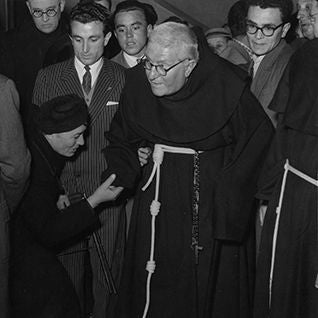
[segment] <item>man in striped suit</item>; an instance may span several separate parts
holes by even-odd
[[[66,189],[66,193],[71,194],[76,192],[89,193],[99,185],[101,173],[107,168],[107,164],[100,150],[108,144],[103,133],[109,129],[110,123],[117,108],[120,95],[124,82],[124,70],[121,66],[102,57],[104,49],[111,36],[109,25],[109,11],[102,6],[93,2],[83,2],[78,4],[70,12],[70,33],[75,57],[64,62],[53,65],[41,70],[38,74],[33,94],[33,103],[38,105],[57,96],[73,93],[85,98],[89,109],[90,119],[90,127],[86,140],[86,148],[73,160],[68,162],[62,174],[62,180]],[[99,214],[102,226],[98,231],[108,262],[111,266],[114,279],[118,283],[123,254],[125,235],[125,212],[122,203],[116,202],[107,204],[100,207],[104,210]],[[94,318],[104,317],[110,297],[95,248],[90,239],[88,245],[93,280],[92,287],[94,298]],[[82,304],[87,288],[84,289],[84,277],[85,247],[84,241],[81,246],[74,247],[72,251],[65,252],[61,259],[69,273],[74,283]],[[87,308],[83,307],[87,313]]]

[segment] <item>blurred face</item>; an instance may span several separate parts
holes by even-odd
[[[226,49],[228,41],[228,39],[224,37],[220,36],[221,37],[207,37],[207,41],[209,45],[210,49],[211,47],[215,53],[219,55]]]
[[[298,12],[297,17],[299,21],[301,30],[303,36],[309,39],[313,39],[315,37],[314,35],[314,31],[313,26],[310,20],[310,16],[311,12],[314,8],[317,8],[317,4],[318,5],[316,0],[298,0],[297,4]]]
[[[71,21],[71,38],[75,55],[83,64],[87,65],[91,65],[98,61],[102,57],[104,49],[104,46],[106,46],[111,36],[111,31],[105,36],[103,32],[104,26],[101,21],[95,21],[88,23],[83,23],[76,21]]]
[[[179,91],[183,87],[191,73],[196,64],[195,60],[192,60],[187,52],[178,52],[181,51],[173,48],[165,48],[155,43],[149,43],[145,53],[146,57],[152,65],[151,70],[145,69],[146,75],[151,86],[152,91],[154,95],[159,96],[164,96],[173,94]],[[162,75],[156,70],[155,65],[160,65],[167,69],[176,64],[177,65],[168,71],[165,76]],[[178,57],[182,55],[182,58]],[[180,62],[179,64],[176,63]]]
[[[311,18],[310,19],[312,24],[313,30],[313,32],[314,38],[318,38],[318,8],[317,1],[316,3],[312,8],[310,14]]]
[[[247,17],[247,22],[248,24],[256,26],[260,28],[264,27],[275,28],[279,26],[274,32],[272,36],[265,36],[259,28],[254,34],[247,33],[248,40],[251,48],[256,55],[264,55],[270,52],[278,45],[281,40],[286,34],[290,27],[290,23],[286,23],[280,26],[279,25],[283,23],[280,10],[277,8],[269,8],[263,9],[258,6],[250,6]]]
[[[68,132],[58,133],[48,135],[44,135],[53,149],[58,153],[63,156],[68,157],[72,157],[80,146],[84,145],[84,140],[83,136],[85,129],[86,131],[86,125],[82,125],[77,128],[73,130]]]
[[[38,30],[42,32],[47,34],[51,33],[57,29],[61,15],[61,12],[64,10],[65,0],[28,0],[26,3],[35,25]]]
[[[139,57],[143,55],[147,41],[149,32],[152,29],[152,25],[147,25],[146,19],[143,13],[139,10],[132,10],[134,11],[121,12],[117,13],[115,19],[115,35],[122,50],[129,55]]]

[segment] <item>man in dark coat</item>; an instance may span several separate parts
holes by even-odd
[[[73,286],[64,267],[59,261],[56,254],[60,249],[70,244],[70,240],[78,240],[97,227],[99,223],[98,215],[93,210],[99,203],[115,199],[121,190],[110,186],[115,177],[113,176],[99,187],[94,193],[87,198],[83,197],[79,202],[73,205],[66,204],[65,209],[59,211],[57,203],[61,195],[65,194],[59,180],[60,174],[66,160],[74,155],[79,147],[84,144],[83,135],[86,129],[88,117],[87,107],[84,100],[74,95],[66,95],[51,100],[44,104],[39,111],[34,114],[35,118],[34,128],[30,134],[29,138],[32,157],[32,165],[30,186],[13,220],[12,229],[11,292],[12,317],[23,317],[42,318],[46,317],[59,318],[80,318],[80,312],[79,303]]]
[[[282,109],[285,113],[281,122],[278,127],[272,146],[261,176],[259,198],[270,201],[264,223],[258,261],[255,295],[255,318],[279,318],[283,317],[296,318],[313,318],[318,316],[318,256],[317,252],[318,244],[317,238],[318,202],[318,164],[317,160],[318,152],[318,97],[317,93],[318,77],[318,40],[314,39],[304,44],[290,59],[288,77],[289,89],[285,98],[280,97],[287,109]],[[318,36],[318,23],[316,19],[314,25],[316,29],[315,36]]]
[[[23,122],[27,122],[32,97],[32,93],[35,81],[38,71],[42,68],[47,53],[56,42],[60,43],[67,35],[65,16],[62,16],[65,4],[65,0],[27,0],[26,2],[30,15],[26,20],[15,28],[3,34],[4,49],[5,59],[1,59],[0,70],[6,76],[14,80],[21,99],[21,111]]]
[[[30,169],[31,157],[26,145],[23,129],[19,112],[19,97],[14,84],[10,79],[0,75],[0,115],[1,119],[0,130],[0,226],[0,310],[2,318],[9,318],[9,303],[8,280],[10,247],[9,236],[9,223],[11,216],[17,207],[27,188]]]
[[[198,317],[250,317],[253,279],[253,242],[251,238],[254,221],[253,208],[257,177],[272,134],[271,123],[255,98],[250,92],[240,69],[210,52],[207,44],[198,46],[197,37],[186,25],[169,21],[154,27],[150,36],[143,63],[127,70],[127,82],[122,94],[119,110],[115,116],[109,134],[110,146],[104,151],[109,165],[104,177],[116,171],[116,184],[129,189],[139,183],[134,204],[118,304],[114,317],[187,317],[191,318]],[[154,164],[145,165],[141,180],[141,174],[137,151],[140,143],[152,146]],[[151,182],[154,170],[156,181]]]

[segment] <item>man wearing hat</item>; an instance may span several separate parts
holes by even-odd
[[[225,28],[212,28],[205,32],[205,35],[210,48],[217,54],[220,55],[227,48],[228,42],[231,38],[231,34],[229,30]]]
[[[29,134],[29,144],[32,157],[32,165],[30,186],[12,223],[11,295],[12,317],[52,317],[75,318],[80,317],[79,303],[73,286],[66,271],[56,255],[59,251],[98,227],[99,219],[94,210],[100,203],[115,199],[122,189],[110,186],[116,176],[113,175],[89,196],[83,198],[73,205],[65,206],[62,211],[57,208],[57,201],[64,191],[59,179],[66,160],[74,155],[80,146],[84,145],[84,135],[88,120],[88,112],[85,100],[75,95],[65,95],[53,99],[45,103],[34,114],[34,127]]]
[[[68,194],[92,192],[99,184],[102,171],[107,168],[107,164],[100,150],[108,144],[103,134],[109,129],[110,123],[117,109],[120,96],[124,83],[124,68],[116,63],[103,58],[103,52],[111,36],[111,31],[109,25],[109,11],[104,7],[91,1],[86,1],[76,5],[70,12],[70,34],[75,56],[66,61],[52,65],[40,71],[37,78],[33,95],[33,103],[39,106],[44,102],[54,97],[72,93],[84,98],[87,104],[90,117],[90,127],[85,148],[74,160],[67,162],[61,178]],[[84,284],[86,273],[93,272],[92,281],[87,284],[93,287],[94,301],[94,317],[105,317],[105,313],[109,295],[98,256],[92,240],[88,242],[85,240],[68,251],[64,251],[60,259],[66,267],[80,297],[83,309],[86,303],[84,297],[88,290]],[[112,269],[113,279],[119,278],[120,265],[123,255],[125,239],[125,212],[124,205],[116,202],[99,206],[101,223],[98,232],[109,264]],[[86,253],[82,251],[89,251],[89,263],[85,259]],[[84,265],[88,263],[92,264],[90,268],[86,271]]]

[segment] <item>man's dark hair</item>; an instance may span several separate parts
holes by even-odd
[[[112,0],[106,0],[108,3],[108,9],[111,10],[112,2]],[[97,3],[101,1],[102,0],[92,0]],[[78,2],[83,3],[81,2],[85,2],[88,0],[81,0]]]
[[[232,37],[236,37],[236,36],[245,34],[246,32],[246,18],[248,9],[248,5],[246,1],[242,0],[239,0],[232,5],[228,13],[227,20],[227,25],[230,29],[231,31]]]
[[[283,22],[289,22],[291,18],[293,10],[293,4],[292,0],[248,0],[248,7],[253,6],[258,6],[263,9],[272,8],[277,8],[280,10]]]
[[[110,26],[110,12],[108,9],[92,0],[82,0],[81,2],[74,6],[71,10],[69,17],[70,25],[73,21],[77,21],[84,24],[96,21],[102,22],[104,26],[104,36],[111,31]],[[71,27],[70,30],[71,32]]]
[[[157,22],[158,18],[157,14],[152,5],[134,0],[126,0],[117,4],[117,5],[112,15],[111,20],[111,26],[114,31],[115,29],[115,18],[117,13],[122,12],[127,12],[135,10],[139,10],[140,11],[144,14],[147,24],[148,25],[152,25],[152,26]]]

